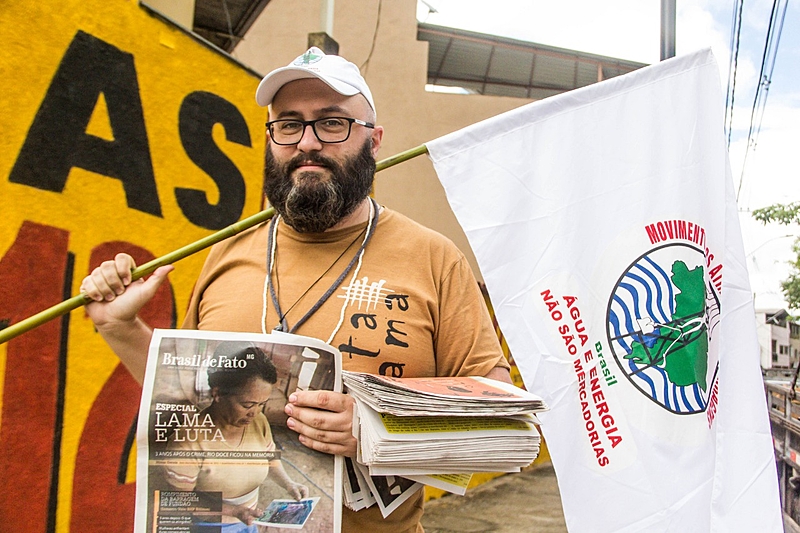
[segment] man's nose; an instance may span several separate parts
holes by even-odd
[[[312,124],[306,124],[301,138],[297,145],[299,150],[304,151],[302,152],[318,151],[322,149],[322,143],[315,134]]]

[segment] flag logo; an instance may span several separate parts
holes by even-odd
[[[321,60],[324,56],[324,54],[318,54],[310,49],[302,55],[296,58],[293,64],[297,66],[308,66]]]
[[[720,318],[719,295],[706,270],[706,257],[701,249],[686,243],[672,243],[655,247],[635,260],[619,278],[609,299],[606,319],[608,341],[615,359],[622,372],[636,389],[669,412],[682,415],[706,412],[718,367],[717,351],[710,349]]]

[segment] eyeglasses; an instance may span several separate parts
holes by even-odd
[[[353,118],[341,117],[327,117],[308,121],[292,119],[284,119],[267,122],[266,126],[273,142],[278,145],[293,145],[299,143],[303,136],[307,126],[311,126],[314,133],[318,140],[324,143],[340,143],[346,141],[349,137],[353,123],[368,128],[375,128],[374,124]]]

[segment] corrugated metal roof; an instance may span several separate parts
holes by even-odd
[[[266,6],[270,0],[195,0],[195,7],[193,31],[225,51],[231,52]]]
[[[418,39],[429,42],[428,83],[436,85],[459,87],[481,94],[540,99],[633,71],[647,65],[641,63],[468,31],[421,23],[418,26]]]
[[[418,23],[417,39],[429,42],[428,79],[430,84],[459,87],[481,94],[539,99],[642,68],[645,64],[507,38],[428,24]],[[271,0],[196,0],[193,31],[211,43],[228,52],[232,51]]]

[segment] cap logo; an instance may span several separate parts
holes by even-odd
[[[293,64],[297,66],[307,66],[317,62],[321,60],[325,56],[321,54],[316,54],[310,50],[309,50],[294,60]]]

